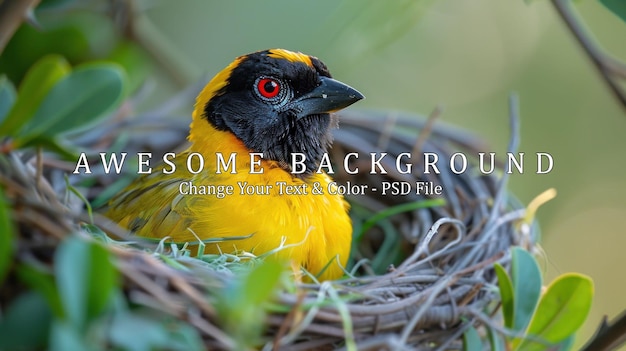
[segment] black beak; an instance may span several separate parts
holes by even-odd
[[[353,88],[339,81],[325,77],[321,77],[321,84],[309,93],[297,98],[290,103],[290,108],[296,111],[297,118],[301,118],[310,115],[334,112],[344,108],[364,98],[362,94]]]

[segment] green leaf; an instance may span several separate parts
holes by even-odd
[[[282,262],[275,259],[267,259],[263,261],[249,272],[246,278],[243,286],[244,298],[246,302],[252,305],[258,305],[268,301],[276,291],[277,286],[283,271],[285,270],[284,264]]]
[[[20,131],[20,135],[23,139],[28,140],[43,135],[52,137],[62,133],[82,128],[93,123],[99,118],[116,108],[122,99],[124,90],[124,73],[117,65],[100,63],[80,66],[54,85],[35,113],[30,122]]]
[[[123,349],[139,351],[148,351],[158,348],[162,348],[167,344],[168,338],[168,334],[163,322],[158,320],[137,314],[129,313],[121,313],[116,315],[113,321],[110,333],[112,343],[117,346]],[[141,334],[141,338],[136,336]]]
[[[41,147],[46,150],[54,153],[68,160],[74,161],[78,159],[78,153],[76,152],[66,145],[65,145],[57,138],[49,136],[41,135],[27,141],[21,141],[20,147],[27,147],[34,146]]]
[[[33,117],[33,115],[48,93],[55,83],[70,72],[70,66],[61,56],[55,55],[48,55],[39,60],[30,68],[19,87],[17,99],[6,118],[0,126],[0,135],[12,135]]]
[[[40,294],[30,291],[16,298],[3,313],[2,319],[0,319],[0,350],[27,350],[42,349],[46,343],[52,320],[52,314],[45,300]]]
[[[518,351],[541,351],[546,349],[546,345],[553,345],[563,342],[580,328],[586,319],[591,307],[594,289],[592,280],[585,275],[574,273],[568,273],[560,276],[555,279],[542,297],[527,331],[528,338],[523,340],[519,346]],[[540,340],[546,343],[542,343],[534,340]]]
[[[622,19],[622,21],[626,22],[626,2],[623,0],[600,0],[601,3],[617,16]]]
[[[481,339],[477,331],[474,327],[470,327],[463,335],[463,351],[482,351],[483,347]]]
[[[107,50],[106,39],[100,38],[89,38],[89,32],[102,32],[103,27],[106,27],[106,19],[98,21],[98,17],[106,17],[105,13],[99,14],[84,10],[82,11],[65,11],[46,14],[39,17],[41,28],[36,28],[31,25],[21,25],[13,36],[0,56],[0,71],[4,71],[11,80],[17,84],[22,81],[29,69],[39,60],[46,55],[53,54],[59,55],[72,64],[89,60],[102,54],[96,54],[95,48],[101,53],[103,48]],[[35,14],[39,16],[42,3],[36,8]],[[76,20],[84,17],[89,17],[82,21]],[[94,47],[90,49],[90,42]],[[109,18],[108,22],[112,22]]]
[[[46,300],[51,311],[59,318],[63,318],[64,314],[63,307],[61,301],[60,296],[55,284],[54,277],[49,272],[45,271],[40,267],[35,265],[26,265],[22,264],[17,266],[17,274],[20,280],[34,290],[40,293]]]
[[[14,232],[9,212],[9,208],[5,198],[3,189],[0,187],[0,283],[2,283],[10,267],[13,257],[13,252],[14,248],[13,244]]]
[[[17,95],[15,89],[12,83],[5,75],[1,75],[0,78],[0,123],[4,120],[11,108],[15,102]]]
[[[263,322],[267,305],[278,286],[284,267],[280,261],[269,258],[263,261],[255,261],[255,266],[229,285],[219,293],[217,307],[219,315],[225,330],[239,343],[237,349],[245,349],[258,346],[261,335],[265,329]]]
[[[528,324],[534,312],[541,293],[542,283],[542,277],[538,266],[532,255],[522,248],[516,247],[512,249],[511,275],[513,291],[514,315],[512,329],[515,331],[523,331]]]
[[[202,341],[196,329],[182,322],[171,320],[166,320],[162,316],[136,312],[132,313],[126,312],[116,314],[111,324],[110,337],[113,344],[124,350],[144,351],[157,350],[165,350],[198,351],[204,349]]]
[[[128,82],[127,87],[128,85],[127,91],[131,93],[137,91],[141,85],[145,83],[146,79],[150,74],[153,69],[151,65],[152,60],[135,42],[125,41],[119,43],[107,58],[107,59],[116,63],[122,66],[127,74]]]
[[[54,268],[57,280],[57,285],[67,320],[76,328],[85,326],[86,322],[98,315],[108,303],[117,284],[118,273],[111,262],[108,252],[100,245],[72,236],[64,241],[57,250]]]
[[[85,339],[75,325],[73,326],[60,320],[57,320],[53,323],[50,335],[50,345],[49,350],[52,351],[92,351],[97,350],[92,345],[87,343],[86,338]]]
[[[497,276],[501,299],[502,307],[502,311],[504,319],[504,326],[507,328],[512,328],[514,319],[515,311],[513,290],[513,286],[511,280],[508,275],[504,267],[497,263],[494,266],[495,272]]]
[[[499,333],[491,327],[487,326],[488,337],[490,346],[491,347],[490,351],[503,351],[507,350],[506,348],[504,336]]]

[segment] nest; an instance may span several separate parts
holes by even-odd
[[[461,348],[461,336],[470,326],[501,325],[497,311],[499,303],[493,264],[509,265],[509,248],[515,245],[531,246],[532,228],[520,224],[526,211],[506,192],[506,174],[483,175],[475,171],[475,162],[462,174],[453,174],[449,165],[450,156],[456,152],[474,155],[486,149],[482,141],[463,131],[423,118],[395,113],[381,112],[346,111],[342,113],[332,150],[334,157],[340,159],[351,151],[363,154],[386,152],[388,156],[381,162],[388,173],[349,175],[342,171],[333,176],[340,183],[351,182],[380,188],[382,182],[408,182],[414,187],[419,180],[442,186],[443,194],[417,195],[414,188],[409,196],[382,196],[378,193],[348,197],[355,211],[374,214],[387,209],[435,198],[445,198],[445,203],[433,207],[404,209],[384,220],[388,228],[378,224],[366,231],[354,253],[353,278],[319,284],[299,284],[295,291],[280,291],[273,302],[284,308],[267,313],[264,349],[304,350],[337,348],[367,350],[399,349],[438,350]],[[107,245],[123,277],[123,289],[129,300],[186,321],[198,330],[207,349],[232,349],[237,343],[221,326],[211,295],[236,278],[233,274],[206,269],[199,260],[181,256],[180,261],[188,270],[180,271],[165,264],[150,252],[117,245]],[[15,153],[6,156],[0,164],[0,172],[19,230],[16,260],[29,261],[36,260],[50,266],[56,246],[71,233],[84,233],[79,223],[89,220],[84,209],[64,200],[65,185],[59,169],[68,166],[43,155]],[[146,149],[169,148],[186,133],[186,119],[156,120],[150,115],[151,126],[163,126],[164,136],[156,143],[140,136],[154,133],[136,133],[129,148]],[[121,129],[141,126],[143,120],[139,118],[132,122],[122,120],[78,137],[75,141],[95,145]],[[438,154],[440,174],[424,174],[421,160],[414,157],[425,152]],[[412,161],[414,170],[406,175],[395,170],[396,156],[404,152],[414,153]],[[94,224],[122,236],[126,234],[97,215]],[[19,291],[4,291],[0,298],[2,305],[13,298]],[[516,116],[512,113],[513,136],[509,151],[516,149]],[[377,271],[373,263],[390,262],[383,272]],[[91,187],[91,192],[101,192],[101,188]],[[363,221],[355,218],[355,229]],[[392,258],[389,250],[390,244],[394,249]],[[89,235],[80,235],[90,241]]]

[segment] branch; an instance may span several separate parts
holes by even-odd
[[[590,35],[586,31],[582,22],[572,8],[570,0],[552,0],[553,5],[574,36],[590,58],[615,97],[619,102],[626,113],[626,92],[619,86],[618,78],[626,78],[626,64],[611,57],[604,52],[595,44]]]
[[[605,316],[594,336],[580,351],[606,351],[615,349],[626,341],[626,313],[622,311],[622,314],[614,320],[612,324],[607,324],[607,319]]]
[[[1,54],[15,32],[26,18],[27,19],[29,11],[37,6],[40,0],[16,0],[2,1],[0,0],[0,52]]]

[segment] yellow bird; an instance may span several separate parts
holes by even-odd
[[[271,49],[238,57],[210,81],[197,97],[188,138],[190,145],[186,151],[173,157],[147,175],[140,177],[109,202],[107,216],[138,235],[151,238],[171,237],[175,242],[197,242],[196,235],[202,240],[217,238],[249,237],[208,244],[206,250],[211,253],[239,253],[244,251],[259,255],[282,247],[275,255],[288,259],[324,280],[341,278],[350,250],[353,230],[348,214],[349,206],[341,195],[334,194],[331,176],[317,170],[332,140],[331,129],[337,125],[332,113],[346,107],[363,98],[362,94],[345,84],[333,79],[325,65],[316,57],[280,49]],[[304,156],[304,172],[291,166],[294,152]]]

